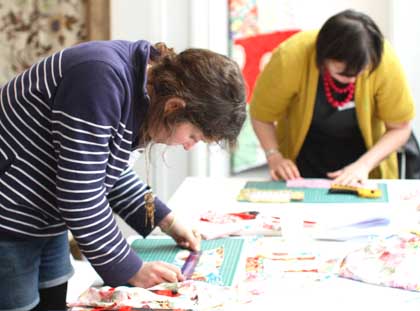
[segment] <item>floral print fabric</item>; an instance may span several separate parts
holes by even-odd
[[[420,291],[420,236],[413,234],[394,235],[385,239],[378,239],[371,242],[364,247],[358,249],[348,254],[342,262],[339,272],[340,276],[368,283],[397,288],[414,291]]]

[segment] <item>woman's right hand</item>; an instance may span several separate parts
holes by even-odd
[[[128,283],[133,286],[145,288],[148,288],[153,286],[164,282],[173,283],[180,281],[184,281],[185,277],[182,275],[181,270],[177,267],[171,264],[165,262],[159,261],[152,262],[143,262],[142,266],[136,273],[133,277],[128,280]]]
[[[281,179],[286,180],[296,179],[301,177],[298,169],[294,162],[289,159],[283,157],[280,153],[270,155],[267,160],[268,162],[270,174],[272,179],[276,181]]]

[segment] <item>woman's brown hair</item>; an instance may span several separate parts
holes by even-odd
[[[169,133],[178,123],[189,122],[202,131],[205,138],[211,141],[225,141],[231,146],[235,145],[238,136],[246,117],[246,95],[245,86],[239,66],[230,58],[206,49],[189,49],[177,54],[163,44],[158,44],[154,47],[159,51],[158,56],[151,57],[152,63],[148,78],[148,87],[151,99],[151,103],[143,129],[146,137],[144,143],[150,142],[150,134],[156,132],[163,126]],[[182,99],[186,104],[185,108],[176,110],[169,114],[164,112],[166,100],[174,97]]]

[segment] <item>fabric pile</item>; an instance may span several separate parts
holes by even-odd
[[[228,310],[229,306],[242,305],[251,301],[251,296],[235,287],[218,286],[199,281],[188,280],[183,282],[175,283],[163,283],[148,289],[121,286],[116,288],[107,287],[95,288],[90,288],[80,296],[77,302],[69,304],[70,311],[77,311],[122,310],[132,310],[131,308],[169,309],[192,310]]]

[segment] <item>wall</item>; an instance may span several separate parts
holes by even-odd
[[[334,0],[336,1],[322,0],[315,1],[307,0],[257,0],[259,12],[259,23],[262,31],[271,31],[277,29],[293,28],[306,29],[312,29],[319,28],[327,18],[342,10],[349,9],[353,9],[363,11],[372,17],[385,34],[389,34],[389,25],[388,18],[390,6],[388,0]]]
[[[414,121],[413,125],[417,139],[420,138],[420,57],[420,46],[417,41],[420,36],[420,24],[418,21],[418,13],[420,10],[420,2],[416,0],[407,0],[403,1],[391,0],[390,19],[391,23],[390,32],[390,37],[407,75],[408,80],[411,87],[414,99],[416,103],[417,111],[417,115]]]

